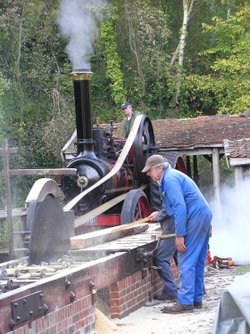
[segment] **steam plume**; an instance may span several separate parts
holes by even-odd
[[[212,256],[227,257],[231,257],[236,261],[250,263],[250,242],[249,238],[250,234],[250,179],[248,178],[236,188],[224,188],[222,192],[222,202],[221,219],[215,213],[213,221],[213,235],[210,240],[210,244]]]
[[[66,50],[68,54],[74,70],[79,69],[90,69],[90,58],[94,51],[93,47],[97,29],[97,19],[95,14],[99,8],[105,4],[105,0],[62,0],[59,10],[57,21],[60,31],[63,37],[69,40]]]

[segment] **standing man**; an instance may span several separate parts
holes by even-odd
[[[164,287],[161,293],[157,293],[154,295],[154,299],[165,301],[176,301],[177,297],[177,285],[173,276],[171,265],[171,260],[174,256],[176,252],[175,238],[173,237],[166,239],[160,239],[158,242],[158,246],[155,253],[155,263],[158,268],[158,274],[164,285]],[[167,235],[175,233],[175,225],[173,217],[168,215],[164,207],[162,210],[153,212],[148,218],[148,220],[153,221],[159,221],[161,226],[162,231],[162,235]]]
[[[123,119],[122,126],[122,134],[124,138],[128,138],[130,131],[133,125],[135,119],[137,115],[141,115],[139,114],[141,113],[132,111],[132,107],[130,103],[126,102],[124,102],[121,107],[125,115],[125,118]]]
[[[155,154],[149,157],[142,172],[146,172],[151,178],[160,183],[160,190],[164,206],[169,215],[173,216],[175,222],[176,236],[176,247],[179,252],[179,259],[178,263],[180,275],[180,287],[178,291],[178,302],[172,306],[166,307],[162,310],[165,313],[176,313],[193,311],[194,308],[202,308],[204,277],[204,269],[209,237],[212,215],[209,207],[204,197],[197,186],[191,178],[176,169],[172,169],[168,162],[160,155]]]

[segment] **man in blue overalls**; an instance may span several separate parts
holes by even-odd
[[[172,306],[166,306],[163,310],[164,313],[176,313],[193,311],[194,308],[201,308],[202,304],[204,280],[204,269],[210,231],[212,216],[211,211],[204,197],[197,186],[191,178],[176,169],[172,169],[168,162],[160,155],[152,155],[147,159],[146,164],[142,172],[146,172],[148,176],[159,183],[162,200],[168,214],[173,216],[175,222],[176,238],[176,247],[179,253],[178,258],[180,277],[180,287],[178,291],[178,302]]]

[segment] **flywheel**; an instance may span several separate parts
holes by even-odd
[[[152,124],[150,120],[147,116],[143,116],[136,137],[134,141],[134,161],[135,159],[134,169],[135,179],[139,181],[144,182],[147,180],[147,175],[146,177],[145,173],[141,173],[141,172],[144,167],[146,160],[151,154],[156,152],[155,139]]]

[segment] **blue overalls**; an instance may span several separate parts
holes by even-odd
[[[204,274],[204,269],[209,237],[210,227],[212,218],[212,214],[204,197],[197,186],[191,178],[179,171],[168,166],[163,172],[161,181],[160,190],[163,202],[168,213],[174,217],[176,232],[176,236],[183,236],[185,245],[187,249],[184,253],[179,253],[179,257],[180,287],[178,291],[178,304],[192,305],[195,302],[201,302],[203,296]]]

